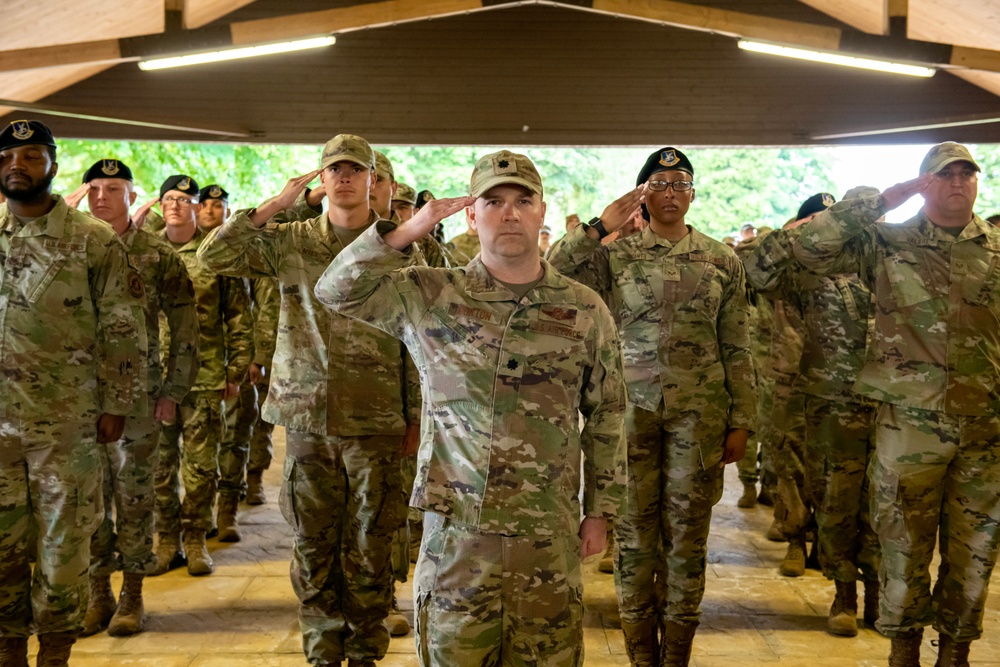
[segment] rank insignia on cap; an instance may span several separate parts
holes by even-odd
[[[31,129],[28,121],[22,120],[10,122],[13,130],[13,137],[19,141],[23,141],[29,139],[34,134],[34,130]]]
[[[677,164],[680,160],[676,155],[676,151],[672,150],[667,150],[661,152],[659,163],[664,166],[673,166]]]
[[[113,176],[119,173],[119,164],[117,160],[111,159],[106,159],[102,161],[101,172],[108,176]]]
[[[216,198],[221,197],[222,191],[219,186],[214,186],[210,189],[209,194],[210,196]]]
[[[189,178],[185,178],[177,183],[176,189],[183,191],[190,189],[191,183]]]
[[[517,169],[516,164],[513,160],[505,158],[493,158],[492,163],[494,175],[498,175],[517,174]]]
[[[832,195],[828,193],[822,193],[822,204],[828,208],[834,205],[835,201]]]

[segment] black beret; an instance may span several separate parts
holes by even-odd
[[[55,139],[48,127],[40,121],[34,120],[17,120],[9,123],[0,133],[0,150],[26,145],[40,145],[56,147]]]
[[[432,192],[428,190],[423,190],[418,193],[415,205],[416,209],[419,209],[426,204],[431,201],[436,199]]]
[[[133,175],[129,167],[121,161],[114,159],[102,159],[92,165],[85,173],[82,180],[83,183],[88,183],[95,179],[104,178],[117,178],[133,182]]]
[[[209,199],[216,199],[228,202],[229,193],[220,186],[216,184],[211,184],[201,189],[199,195],[199,201],[203,202]]]
[[[816,213],[822,212],[834,204],[836,200],[832,194],[823,192],[815,194],[804,201],[800,207],[796,216],[795,220],[800,220]]]
[[[176,190],[196,198],[199,194],[199,188],[197,182],[187,175],[180,174],[168,177],[160,187],[160,198],[170,190]]]
[[[640,171],[636,181],[637,186],[645,182],[652,174],[663,171],[676,170],[683,171],[693,176],[694,171],[690,161],[681,151],[673,147],[665,147],[651,154]]]

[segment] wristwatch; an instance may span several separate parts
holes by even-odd
[[[599,217],[593,217],[587,224],[587,226],[594,229],[598,234],[600,239],[602,239],[609,235],[610,231],[609,233],[605,228],[602,219]]]

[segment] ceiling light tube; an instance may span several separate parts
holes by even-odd
[[[932,68],[887,61],[849,56],[838,53],[825,52],[781,46],[773,44],[744,40],[738,40],[739,48],[750,51],[817,62],[884,72],[921,77],[930,77],[934,75],[936,70]]]
[[[182,55],[143,60],[138,63],[139,68],[145,71],[149,71],[203,64],[300,51],[328,46],[335,43],[335,37],[331,35],[302,39],[211,51],[190,53]]]

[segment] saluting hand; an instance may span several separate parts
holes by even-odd
[[[385,236],[385,242],[396,250],[403,250],[412,243],[419,240],[433,232],[436,225],[442,220],[473,204],[477,198],[470,196],[436,199],[426,204],[410,219]]]
[[[75,208],[79,208],[79,205],[89,192],[91,186],[89,182],[83,184],[72,193],[64,197],[65,202],[71,207]]]
[[[624,194],[605,208],[600,217],[607,232],[614,232],[623,226],[639,209],[644,200],[648,184],[642,183],[634,189]]]
[[[916,178],[893,185],[882,192],[882,198],[887,211],[893,210],[908,200],[913,196],[926,190],[934,182],[934,174],[925,174]]]
[[[291,178],[278,195],[267,200],[255,209],[249,218],[256,226],[261,227],[276,214],[292,206],[301,192],[320,174],[321,168],[302,175]]]
[[[132,216],[133,221],[137,227],[142,227],[145,222],[148,215],[153,206],[159,202],[159,197],[157,197],[152,199],[140,206]]]

